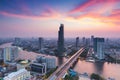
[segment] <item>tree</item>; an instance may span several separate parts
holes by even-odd
[[[91,74],[90,78],[96,80],[106,80],[97,74],[93,73],[94,74]]]

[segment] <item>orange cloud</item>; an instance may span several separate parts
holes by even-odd
[[[99,9],[100,8],[101,9],[102,8],[101,12],[102,11],[103,13],[104,9],[105,11],[107,7],[108,8],[109,6],[109,8],[113,7],[114,4],[120,1],[118,0],[89,0],[89,1],[81,5],[76,6],[76,7],[69,12],[70,14],[83,11],[87,9],[88,8],[93,7],[94,8],[93,11],[95,9],[97,12],[97,7],[96,6],[100,5]],[[91,9],[90,11],[92,11]]]
[[[94,4],[94,0],[89,0],[89,1],[81,5],[76,7],[69,12],[70,14],[82,11],[83,10],[93,4]]]

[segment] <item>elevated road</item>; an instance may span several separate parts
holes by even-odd
[[[86,49],[82,48],[79,50],[70,58],[57,69],[47,80],[60,80],[65,74],[70,67],[77,59],[80,55],[80,54]]]

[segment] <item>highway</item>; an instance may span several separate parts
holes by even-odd
[[[72,64],[76,61],[79,56],[79,55],[86,49],[82,48],[79,50],[70,58],[64,63],[52,74],[51,75],[47,80],[60,80],[65,74]]]

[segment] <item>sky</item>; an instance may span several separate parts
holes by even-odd
[[[57,39],[58,35],[58,30],[61,23],[64,24],[65,37],[77,37],[77,36],[81,37],[86,36],[84,37],[89,37],[92,35],[99,37],[110,37],[120,38],[120,0],[0,0],[0,37],[56,37]]]

